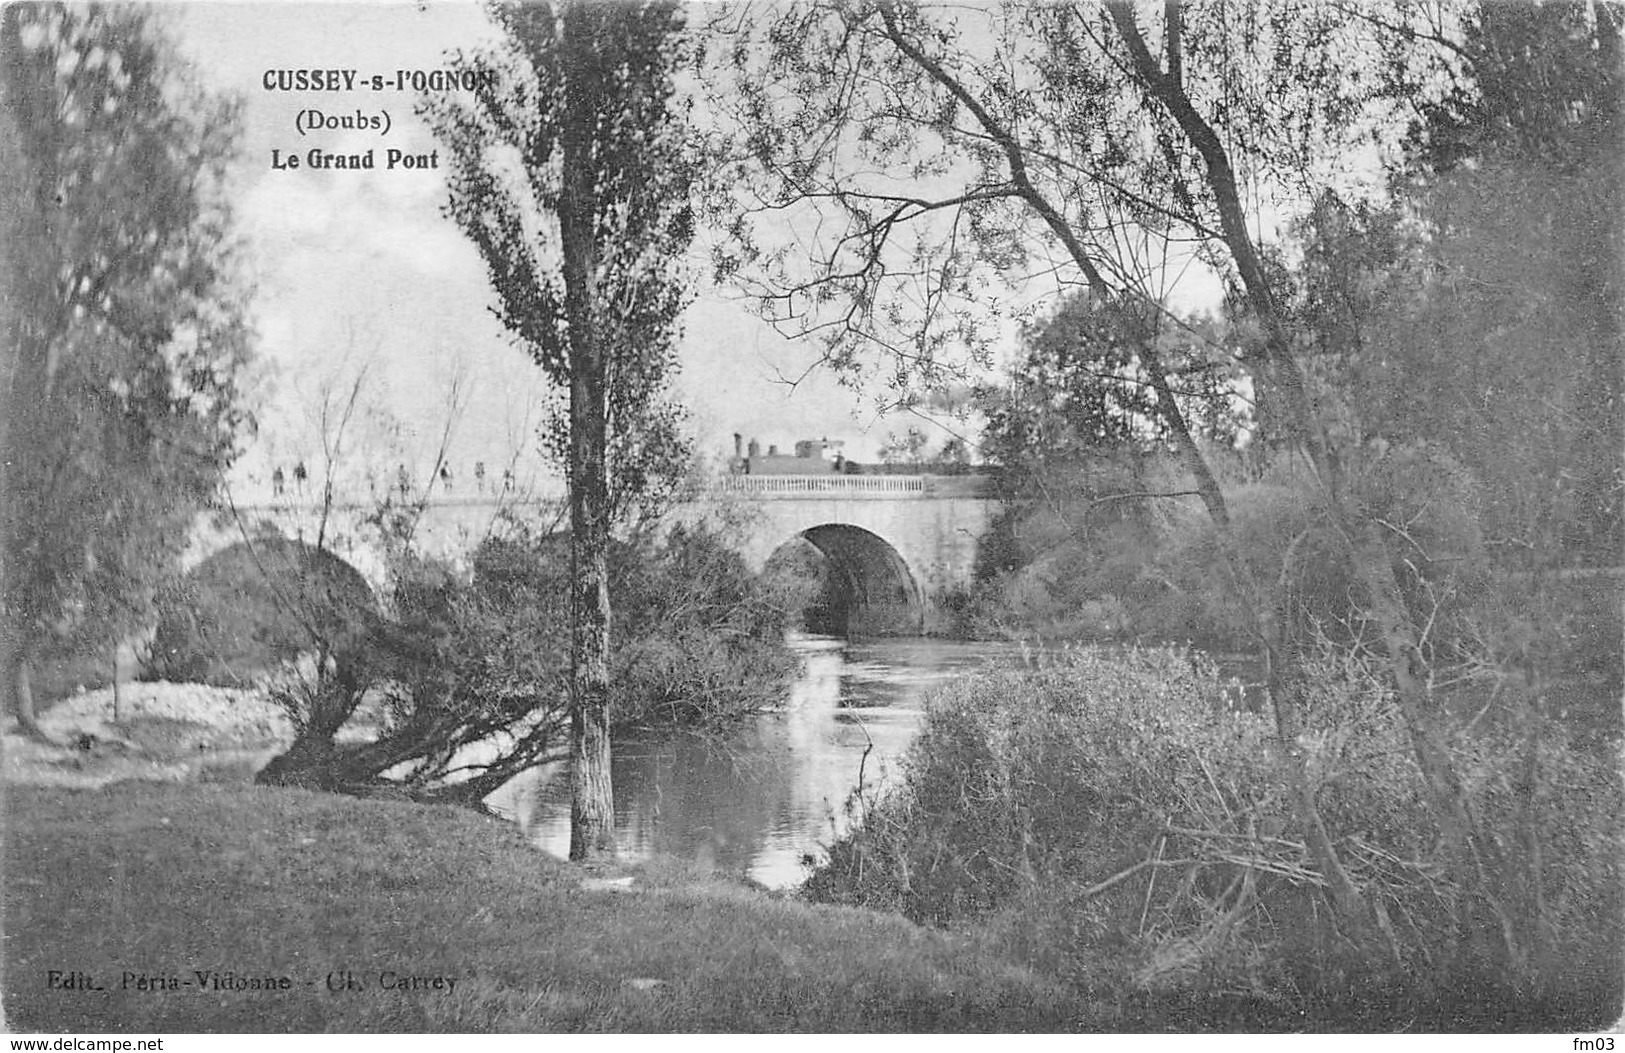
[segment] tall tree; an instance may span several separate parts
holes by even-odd
[[[639,451],[641,427],[665,428],[673,421],[665,396],[687,293],[682,256],[693,234],[689,159],[672,77],[681,53],[683,22],[678,6],[670,2],[608,4],[568,0],[559,3],[493,4],[490,14],[505,35],[498,48],[453,59],[455,65],[495,73],[465,106],[450,96],[428,100],[424,111],[451,157],[449,213],[481,251],[496,295],[495,313],[548,378],[569,392],[567,474],[571,504],[572,616],[572,860],[587,860],[614,848],[608,708],[610,603],[607,557],[613,511],[636,480],[614,472],[608,450]]]
[[[1227,282],[1241,339],[1220,352],[1244,371],[1284,449],[1307,471],[1323,516],[1347,551],[1392,681],[1430,804],[1461,888],[1479,887],[1477,861],[1494,852],[1474,825],[1421,649],[1422,630],[1395,570],[1405,556],[1365,487],[1388,470],[1381,447],[1350,442],[1314,377],[1313,341],[1288,309],[1261,230],[1265,214],[1301,208],[1328,188],[1375,191],[1347,162],[1375,137],[1391,147],[1401,135],[1386,44],[1401,41],[1400,73],[1420,94],[1398,104],[1421,105],[1461,77],[1461,23],[1432,26],[1433,5],[1392,4],[1383,20],[1357,19],[1320,4],[1019,5],[915,7],[879,0],[871,5],[807,2],[778,17],[763,36],[770,76],[752,68],[739,87],[740,144],[759,172],[759,209],[779,215],[812,212],[823,220],[801,247],[770,243],[753,259],[723,261],[728,268],[755,262],[774,319],[796,331],[825,337],[829,360],[840,366],[877,345],[891,353],[905,375],[927,370],[956,349],[978,351],[997,331],[980,320],[1002,277],[1028,289],[1034,281],[1086,286],[1104,310],[1116,311],[1118,339],[1142,369],[1161,421],[1215,526],[1232,588],[1245,599],[1267,667],[1281,750],[1292,766],[1305,839],[1338,912],[1351,927],[1388,929],[1380,903],[1365,897],[1321,819],[1302,741],[1308,699],[1298,656],[1300,632],[1284,589],[1244,565],[1234,547],[1228,505],[1177,395],[1181,361],[1170,360],[1157,334],[1175,324],[1165,293],[1171,275],[1198,259]],[[734,50],[749,70],[752,50]]]
[[[1268,585],[1244,566],[1231,541],[1229,507],[1180,397],[1179,375],[1207,355],[1250,372],[1256,389],[1278,392],[1292,440],[1317,460],[1324,448],[1243,202],[1286,198],[1329,145],[1347,141],[1351,114],[1339,109],[1338,74],[1330,60],[1347,38],[1315,5],[1289,4],[1232,18],[1225,5],[1165,8],[1157,58],[1128,6],[914,7],[881,0],[864,6],[815,2],[795,6],[767,31],[766,53],[775,75],[742,77],[738,112],[764,211],[814,211],[837,230],[813,237],[811,254],[771,245],[744,260],[765,272],[763,298],[782,325],[825,338],[828,360],[846,365],[877,344],[897,357],[904,375],[928,372],[958,349],[975,354],[999,333],[982,319],[1001,281],[1031,291],[1034,282],[1087,291],[1123,362],[1134,361],[1161,427],[1217,530],[1232,588],[1244,598],[1268,667],[1282,752],[1294,762],[1307,841],[1342,913],[1360,919],[1366,908],[1321,821],[1298,744],[1305,704],[1287,628]],[[1174,345],[1196,359],[1170,358],[1163,333],[1180,325],[1166,298],[1175,275],[1198,258],[1226,277],[1254,311],[1264,341],[1213,350],[1197,340]],[[1236,147],[1248,150],[1245,169],[1231,155]]]
[[[18,150],[8,161],[20,175],[5,299],[12,308],[4,335],[10,368],[4,406],[5,680],[20,725],[38,736],[29,669],[47,647],[104,648],[146,622],[159,581],[182,553],[197,513],[215,493],[248,418],[238,401],[237,376],[249,354],[243,292],[234,279],[228,212],[219,193],[237,129],[236,106],[197,89],[149,10],[138,7],[25,3],[8,6],[0,18],[0,89]]]
[[[1551,0],[1538,4],[1486,4],[1464,20],[1461,48],[1462,76],[1414,124],[1397,192],[1426,226],[1426,294],[1414,312],[1413,337],[1400,347],[1420,357],[1443,358],[1452,347],[1475,349],[1474,387],[1417,416],[1482,478],[1496,505],[1485,527],[1503,555],[1516,550],[1527,566],[1611,565],[1625,543],[1621,359],[1625,349],[1621,262],[1625,259],[1625,60],[1625,4]],[[1435,386],[1455,371],[1435,370]]]
[[[1157,502],[1193,495],[1188,489],[1148,485],[1165,453],[1173,451],[1158,397],[1142,365],[1137,334],[1123,331],[1121,313],[1086,292],[1065,297],[1052,315],[1023,332],[1023,350],[1004,385],[983,392],[987,424],[980,447],[985,458],[998,467],[996,490],[1004,509],[990,543],[978,549],[982,571],[1009,570],[1068,545],[1089,544],[1092,535],[1133,524],[1148,557]],[[1221,324],[1198,317],[1167,328],[1157,337],[1158,361],[1178,365],[1165,379],[1205,451],[1233,449],[1239,429],[1250,424],[1228,374],[1236,369],[1214,351],[1225,346]]]
[[[1418,107],[1388,207],[1374,208],[1323,195],[1305,218],[1296,296],[1281,298],[1322,384],[1318,394],[1349,499],[1341,524],[1360,524],[1354,553],[1392,653],[1405,648],[1415,675],[1408,685],[1396,668],[1401,703],[1438,703],[1432,684],[1476,674],[1510,687],[1498,708],[1531,759],[1516,777],[1521,795],[1536,800],[1551,777],[1532,761],[1542,739],[1562,734],[1548,690],[1553,679],[1597,672],[1618,692],[1618,591],[1588,569],[1616,564],[1622,541],[1625,461],[1622,457],[1620,263],[1625,247],[1621,208],[1621,24],[1618,4],[1550,2],[1456,7],[1446,92]],[[1549,937],[1540,862],[1548,832],[1531,820],[1509,833],[1466,811],[1455,826],[1459,856],[1472,858],[1460,918],[1473,911],[1499,931],[1511,975],[1525,973]],[[1421,21],[1384,23],[1394,57],[1412,53]],[[1390,81],[1403,91],[1412,87],[1396,68]],[[1583,588],[1562,583],[1572,572]]]

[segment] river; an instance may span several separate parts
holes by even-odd
[[[636,859],[658,854],[685,858],[778,888],[796,885],[807,876],[809,862],[822,858],[825,846],[847,828],[860,781],[864,797],[871,797],[896,775],[898,762],[920,726],[926,694],[937,685],[1020,652],[1018,645],[919,638],[859,640],[795,633],[789,641],[801,659],[801,673],[789,686],[782,706],[746,721],[723,736],[677,733],[617,739],[612,762],[618,849],[623,858]],[[486,800],[494,812],[517,821],[536,845],[562,858],[569,844],[569,789],[560,764],[525,773]]]

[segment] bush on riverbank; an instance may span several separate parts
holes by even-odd
[[[1215,651],[1235,650],[1249,644],[1250,614],[1239,605],[1229,582],[1212,571],[1220,563],[1212,526],[1187,474],[1173,462],[1141,457],[1126,465],[1102,459],[1086,468],[1045,467],[1039,497],[1006,495],[1004,509],[979,547],[975,585],[961,607],[960,621],[966,635],[1099,642],[1190,642]],[[1276,558],[1290,534],[1285,519],[1302,515],[1303,496],[1289,486],[1248,483],[1237,477],[1226,486],[1238,542],[1251,563]]]
[[[659,544],[628,548],[615,558],[611,584],[619,598],[613,627],[612,718],[619,727],[654,728],[664,726],[715,727],[776,704],[798,663],[785,644],[784,631],[796,600],[792,585],[757,578],[716,527],[702,525],[674,527]]]
[[[988,673],[949,687],[931,702],[923,732],[904,763],[901,787],[873,807],[806,887],[815,900],[886,908],[934,924],[973,923],[995,931],[1031,962],[1086,988],[1210,997],[1238,993],[1286,1007],[1312,1000],[1448,998],[1452,991],[1493,991],[1524,1007],[1566,989],[1596,1000],[1596,1020],[1617,1016],[1620,978],[1620,788],[1607,751],[1582,748],[1549,723],[1535,736],[1461,735],[1456,746],[1471,808],[1484,832],[1482,882],[1472,889],[1453,887],[1399,716],[1388,695],[1355,661],[1311,661],[1312,719],[1300,740],[1323,818],[1359,888],[1383,913],[1367,934],[1338,931],[1291,803],[1291,787],[1265,718],[1245,711],[1205,660],[1158,648],[1116,656],[1077,650],[1033,668]],[[1509,925],[1539,951],[1532,960],[1507,961],[1503,931]]]

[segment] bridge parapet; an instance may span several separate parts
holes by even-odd
[[[712,485],[713,492],[748,494],[763,499],[803,499],[815,495],[836,498],[873,498],[885,500],[916,498],[937,499],[986,497],[990,488],[990,478],[985,476],[882,475],[742,475],[724,476]]]
[[[844,576],[850,626],[874,626],[882,623],[931,628],[942,618],[935,597],[972,582],[978,540],[986,535],[999,511],[992,477],[984,475],[735,475],[714,479],[704,491],[674,505],[666,520],[673,525],[710,515],[719,505],[753,507],[752,515],[740,517],[729,538],[749,567],[761,571],[780,547],[799,537],[819,548]],[[289,540],[311,543],[320,532],[330,550],[359,571],[376,589],[385,587],[388,567],[385,549],[372,522],[376,508],[372,502],[340,498],[327,505],[302,493],[237,506],[243,524],[256,535],[269,528]],[[425,503],[412,536],[422,551],[461,566],[485,538],[503,533],[510,516],[531,524],[564,523],[561,495],[533,496],[504,493],[436,494]],[[200,523],[188,563],[196,563],[242,538],[237,524]]]

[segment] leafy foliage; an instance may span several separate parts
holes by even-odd
[[[793,584],[759,581],[715,525],[675,526],[658,545],[640,544],[620,550],[613,585],[623,600],[611,630],[615,646],[612,713],[617,724],[625,726],[716,726],[760,709],[778,696],[796,667],[794,656],[784,647],[783,629],[799,608]]]
[[[24,672],[31,655],[44,645],[104,647],[148,618],[161,576],[178,560],[198,510],[209,501],[250,420],[239,402],[238,375],[250,352],[242,294],[234,279],[228,214],[219,190],[237,129],[235,106],[205,94],[189,80],[151,10],[137,7],[32,3],[7,6],[0,26],[5,102],[15,126],[23,176],[19,237],[7,247],[19,267],[6,293],[20,308],[6,337],[18,354],[7,403],[5,577],[12,664]]]
[[[681,10],[672,2],[610,4],[565,0],[558,4],[496,3],[489,9],[505,36],[500,46],[471,57],[454,56],[453,67],[487,74],[469,106],[452,94],[429,97],[421,108],[451,157],[449,214],[477,246],[497,296],[497,316],[552,382],[569,391],[568,428],[552,427],[543,446],[568,453],[572,557],[572,859],[587,859],[612,849],[614,835],[609,732],[610,708],[608,550],[612,524],[642,504],[669,496],[672,467],[684,459],[679,411],[665,398],[687,286],[682,254],[695,232],[683,122],[674,104],[674,74],[683,23]]]
[[[452,159],[448,213],[474,242],[485,262],[496,299],[492,312],[556,386],[556,399],[540,434],[543,449],[573,472],[568,394],[572,379],[589,367],[603,370],[610,521],[643,519],[660,509],[682,482],[692,458],[692,442],[684,433],[686,410],[670,397],[681,315],[689,297],[682,259],[695,230],[691,183],[694,162],[675,101],[671,70],[682,62],[682,13],[672,4],[491,4],[489,11],[505,39],[492,50],[452,57],[451,67],[494,75],[467,103],[455,92],[427,97],[421,109]],[[563,237],[572,207],[587,210],[578,219],[592,244],[592,291],[567,289]],[[565,198],[565,140],[583,134],[591,138],[579,163],[590,165],[591,201],[572,203]],[[584,348],[570,318],[570,296],[581,296],[598,348]]]
[[[522,535],[483,542],[467,579],[433,562],[407,556],[397,564],[389,616],[371,621],[361,647],[349,653],[354,674],[348,681],[293,669],[275,684],[276,696],[301,730],[299,741],[262,778],[357,792],[405,793],[427,799],[477,802],[522,770],[560,757],[568,742],[571,626],[567,609],[557,601],[572,585],[567,537]],[[781,635],[788,611],[773,588],[758,582],[715,529],[702,525],[675,528],[661,541],[619,542],[611,552],[611,570],[619,603],[612,628],[611,717],[615,728],[714,727],[774,704],[795,663]],[[313,610],[299,620],[312,625]]]
[[[1194,485],[1178,469],[1167,419],[1158,410],[1158,393],[1141,359],[1139,339],[1122,312],[1085,293],[1066,300],[1052,316],[1025,332],[1025,352],[1003,386],[982,391],[988,423],[981,448],[995,467],[1002,512],[977,552],[982,630],[1086,638],[1141,637],[1243,645],[1248,619],[1227,613],[1218,627],[1196,601],[1189,574],[1161,565],[1182,537],[1200,533],[1184,513]],[[1240,460],[1231,448],[1250,421],[1225,361],[1225,327],[1208,319],[1192,319],[1158,337],[1159,361],[1179,370],[1168,388],[1216,466]]]
[[[1476,815],[1509,849],[1482,883],[1466,887],[1453,873],[1394,699],[1363,664],[1324,650],[1310,663],[1313,719],[1299,742],[1320,811],[1364,895],[1384,905],[1381,930],[1338,930],[1293,800],[1292,780],[1267,720],[1240,707],[1240,696],[1202,659],[1169,650],[1081,650],[1030,667],[991,672],[950,687],[930,702],[926,727],[905,761],[902,784],[873,808],[806,887],[817,900],[890,908],[936,925],[977,920],[1009,938],[1035,963],[1085,985],[1346,998],[1410,984],[1409,968],[1451,978],[1434,993],[1447,999],[1486,983],[1525,1001],[1579,983],[1600,1005],[1618,997],[1620,792],[1605,753],[1583,748],[1555,729],[1531,738],[1486,736],[1459,743],[1456,753]],[[1532,944],[1500,937],[1502,923],[1542,933]],[[1485,924],[1455,925],[1458,900]]]
[[[1524,581],[1588,575],[1620,548],[1618,115],[1622,28],[1617,4],[1439,5],[1398,1],[1384,5],[1004,5],[979,9],[804,3],[765,28],[763,48],[738,47],[741,136],[765,210],[790,221],[814,215],[813,233],[796,244],[748,243],[722,269],[748,272],[776,324],[824,340],[827,361],[856,373],[873,348],[898,387],[936,382],[951,363],[979,360],[1012,316],[1001,282],[1030,301],[1085,290],[1061,336],[1055,378],[1002,421],[1012,465],[1035,436],[1099,441],[1110,457],[1041,447],[1029,480],[1068,491],[1035,516],[1010,520],[993,572],[1038,565],[1050,539],[1074,558],[1051,561],[1067,601],[1103,530],[1085,511],[1102,498],[1098,478],[1166,440],[1210,522],[1173,539],[1174,557],[1207,573],[1199,589],[1166,572],[1170,586],[1220,599],[1257,644],[1268,673],[1281,801],[1330,908],[1365,955],[1381,945],[1437,982],[1495,961],[1518,977],[1551,948],[1547,915],[1517,905],[1543,878],[1523,870],[1516,843],[1531,828],[1479,795],[1526,761],[1488,735],[1504,721],[1533,743],[1559,740],[1544,699],[1567,674],[1576,619],[1502,618]],[[1430,873],[1393,892],[1362,845],[1339,834],[1305,739],[1342,720],[1334,678],[1313,661],[1314,641],[1329,632],[1355,661],[1381,658],[1386,727],[1405,738],[1418,778],[1344,812],[1434,831]],[[1198,262],[1227,286],[1223,329],[1196,334],[1167,308],[1174,276]],[[1247,508],[1202,433],[1204,403],[1217,427],[1249,428]],[[1229,927],[1269,867],[1260,862],[1236,878],[1209,920]],[[1375,153],[1405,160],[1377,181],[1348,162]],[[1270,214],[1298,217],[1283,240],[1264,240]],[[980,846],[933,843],[934,859]],[[1413,912],[1414,932],[1394,920],[1394,902]],[[1216,929],[1182,935],[1199,951]],[[1443,950],[1425,934],[1430,925],[1449,931]],[[1251,422],[1225,403],[1250,398]],[[1549,611],[1560,593],[1535,589]]]
[[[1443,175],[1490,156],[1510,156],[1564,173],[1576,174],[1617,158],[1620,129],[1621,29],[1625,19],[1617,3],[1548,2],[1536,4],[1484,4],[1462,8],[1457,58],[1462,62],[1461,75],[1448,80],[1448,90],[1437,98],[1424,97],[1408,139],[1413,176]]]

